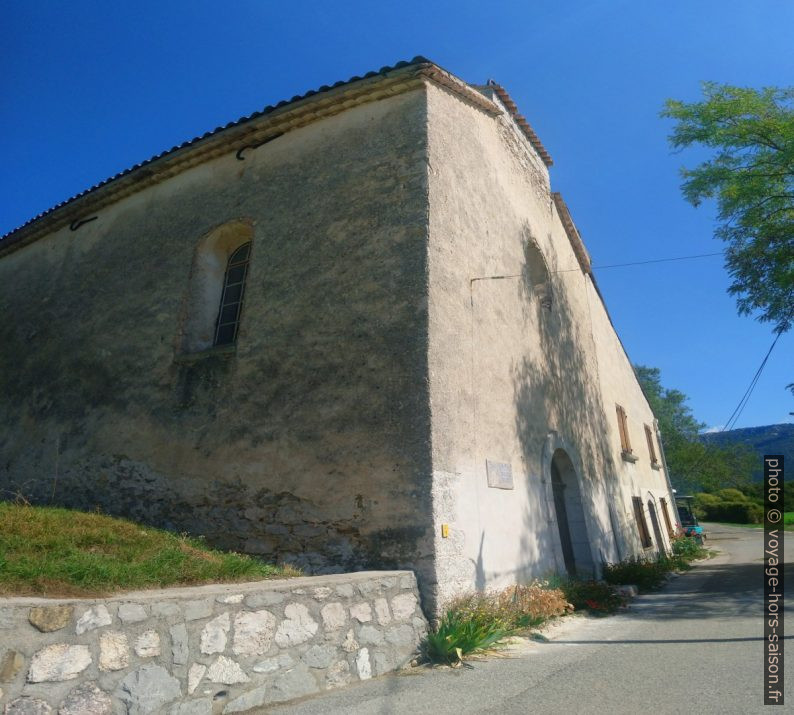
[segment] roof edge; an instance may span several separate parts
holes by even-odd
[[[565,231],[577,260],[583,273],[588,274],[592,273],[592,267],[591,258],[579,233],[573,221],[567,205],[559,192],[552,192],[552,197]]]
[[[456,94],[469,103],[492,115],[500,114],[500,110],[493,102],[450,73],[426,58],[418,56],[411,60],[317,89],[267,107],[173,147],[106,179],[39,214],[0,238],[0,255],[12,251],[67,226],[75,230],[99,211],[109,205],[191,168],[228,153],[236,152],[239,160],[245,150],[255,148],[285,133],[359,105],[415,89],[430,81]]]
[[[519,112],[517,106],[503,86],[492,80],[489,79],[486,86],[493,89],[510,114],[513,119],[528,139],[530,143],[541,158],[548,169],[554,164],[551,156],[541,141],[539,137],[523,115]]]

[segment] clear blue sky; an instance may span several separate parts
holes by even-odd
[[[781,0],[716,0],[520,2],[305,2],[140,0],[136,3],[33,0],[5,0],[0,11],[0,234],[102,179],[202,132],[304,91],[422,54],[471,83],[493,78],[507,88],[554,158],[552,186],[564,194],[596,265],[714,252],[723,246],[712,238],[713,207],[692,208],[680,198],[678,167],[697,160],[697,154],[671,155],[665,139],[669,126],[657,116],[665,97],[696,100],[701,79],[753,86],[794,84],[794,4]],[[688,261],[595,271],[617,328],[633,362],[660,367],[664,384],[686,392],[696,416],[712,427],[725,424],[774,338],[769,327],[737,314],[720,257]],[[784,386],[794,380],[794,333],[781,338],[737,427],[793,421],[794,400]]]

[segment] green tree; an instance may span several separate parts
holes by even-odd
[[[710,491],[731,487],[741,487],[749,483],[755,463],[755,455],[747,448],[737,445],[726,447],[703,443],[699,438],[699,432],[707,425],[697,420],[687,404],[688,397],[678,390],[664,388],[661,383],[661,374],[658,368],[636,365],[634,369],[640,384],[657,419],[672,484],[681,492],[700,490]]]
[[[677,121],[668,140],[678,151],[696,144],[714,151],[712,157],[691,169],[682,169],[684,197],[696,207],[705,199],[716,198],[719,223],[714,235],[726,243],[726,266],[732,278],[730,293],[736,296],[739,314],[756,314],[759,320],[773,323],[775,332],[787,332],[794,323],[794,88],[766,88],[759,90],[707,82],[702,85],[704,101],[690,103],[668,99],[661,116]]]

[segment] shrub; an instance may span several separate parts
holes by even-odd
[[[424,642],[424,654],[426,659],[432,662],[453,665],[460,664],[466,655],[487,650],[512,633],[511,629],[503,622],[494,618],[487,611],[478,609],[472,611],[458,610],[453,607],[445,613],[435,630],[428,633]]]
[[[553,618],[567,614],[573,610],[572,605],[567,601],[564,593],[561,589],[549,588],[548,582],[534,582],[528,585],[517,585],[513,588],[504,590],[495,596],[495,601],[505,620],[511,623],[514,628],[521,629],[536,627]]]
[[[757,500],[751,499],[738,489],[726,488],[712,494],[704,493],[697,494],[694,501],[695,511],[698,517],[705,520],[739,523],[760,523],[763,518],[763,507]]]
[[[707,554],[706,550],[692,537],[681,536],[673,539],[672,543],[673,557],[679,557],[688,562],[695,559],[702,558]]]
[[[751,502],[746,501],[742,502],[721,502],[717,504],[704,507],[703,519],[712,521],[736,523],[760,523],[763,519],[763,508],[760,506]]]
[[[603,578],[607,583],[620,585],[631,584],[636,585],[639,590],[644,592],[656,589],[665,581],[665,577],[672,567],[670,560],[664,557],[651,560],[636,558],[628,559],[618,563],[605,565],[603,571]]]
[[[451,603],[435,629],[428,633],[423,644],[423,653],[426,659],[432,662],[450,665],[459,665],[465,656],[487,650],[504,638],[512,634],[513,630],[510,621],[504,618],[493,597],[487,594],[471,594],[457,599]]]
[[[570,612],[573,608],[567,601],[562,590],[549,588],[545,582],[535,582],[528,585],[518,585],[501,591],[463,596],[451,602],[436,628],[427,635],[423,645],[423,655],[427,661],[458,666],[466,656],[491,649],[503,639],[520,630],[537,626],[550,619]]]
[[[613,586],[604,582],[592,580],[582,581],[571,579],[561,581],[560,586],[570,604],[577,610],[586,610],[595,614],[602,615],[615,612],[627,603],[626,598],[617,592]]]
[[[721,501],[732,502],[744,502],[749,501],[748,496],[738,489],[732,488],[726,488],[717,491],[716,495]]]

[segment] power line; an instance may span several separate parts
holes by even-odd
[[[726,431],[736,424],[744,408],[747,404],[752,393],[771,354],[782,333],[778,332],[766,355],[762,361],[758,369],[754,375],[747,389],[743,395],[739,403],[725,424],[721,431],[722,432]]]
[[[592,270],[643,265],[665,262],[679,261],[724,255],[722,251],[717,253],[696,254],[692,255],[657,259],[617,264],[611,264],[600,266],[591,266]],[[517,274],[486,276],[471,278],[470,282],[486,280],[498,280],[520,278],[524,276],[524,273]],[[568,272],[581,271],[581,268],[574,268],[570,269],[563,269],[549,272],[552,274],[556,274]]]
[[[592,269],[597,270],[609,268],[624,267],[666,262],[686,260],[723,255],[723,252],[714,252],[716,253],[697,254],[686,256],[674,257],[624,263],[599,266],[592,266]],[[582,270],[579,268],[573,269],[565,269],[553,272],[556,273],[568,272]]]

